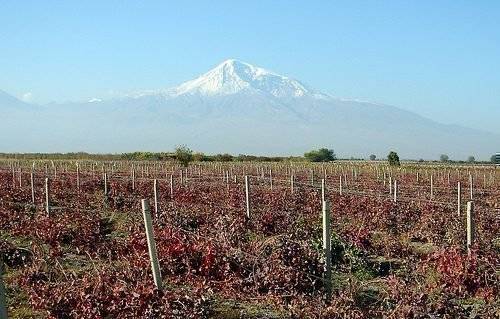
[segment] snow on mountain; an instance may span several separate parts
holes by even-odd
[[[136,98],[153,95],[161,95],[167,98],[173,98],[185,95],[212,96],[220,96],[244,93],[249,93],[266,95],[270,97],[281,98],[314,97],[312,98],[326,99],[330,98],[329,96],[314,90],[299,81],[250,64],[233,59],[229,59],[221,63],[211,70],[193,80],[188,81],[176,87],[157,91],[144,91],[131,95]]]
[[[188,94],[200,94],[209,96],[214,95],[226,95],[238,93],[242,91],[257,91],[277,97],[297,97],[311,94],[311,90],[301,83],[295,80],[277,74],[262,68],[251,65],[247,63],[232,59],[228,59],[208,72],[193,80],[184,83],[170,91],[172,96],[176,96]]]

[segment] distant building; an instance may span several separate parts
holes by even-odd
[[[495,158],[495,163],[496,165],[500,165],[500,153],[496,153]]]

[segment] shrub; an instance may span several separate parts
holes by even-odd
[[[397,153],[393,151],[392,151],[388,154],[387,158],[388,158],[389,165],[394,166],[400,166],[400,162],[399,157]]]
[[[182,145],[184,146],[178,146],[175,151],[175,156],[176,160],[180,162],[183,166],[187,167],[189,164],[193,159],[193,151],[186,146]]]
[[[443,155],[440,155],[440,161],[443,162],[448,162],[449,160],[449,156],[445,154],[441,154]]]
[[[304,156],[308,161],[315,162],[325,162],[334,161],[336,158],[334,151],[332,149],[322,148],[321,149],[315,150],[310,151],[305,153]]]

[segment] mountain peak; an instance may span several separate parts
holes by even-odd
[[[237,59],[230,58],[220,63],[216,68],[219,67],[228,66],[233,67],[239,65],[241,66],[244,65],[248,66],[253,67],[251,64],[241,61]]]
[[[240,78],[249,80],[248,77],[256,78],[257,77],[271,74],[276,76],[280,76],[265,69],[251,65],[251,64],[234,59],[228,59],[221,63],[213,69],[205,74],[212,73],[218,73],[222,72],[226,75],[232,76],[236,76]]]
[[[327,96],[315,91],[298,81],[285,76],[280,75],[268,70],[234,59],[228,59],[219,64],[213,69],[193,80],[186,82],[175,88],[169,90],[169,95],[176,96],[189,94],[190,95],[196,94],[209,96],[218,95],[228,95],[243,92],[253,92],[281,98],[303,97],[304,96],[325,97]]]

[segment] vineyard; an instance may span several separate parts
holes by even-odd
[[[404,164],[400,167],[390,167],[380,162],[339,162],[320,164],[288,163],[195,163],[186,168],[172,162],[16,161],[0,161],[0,251],[4,265],[3,280],[8,318],[499,318],[500,230],[500,170],[492,166]],[[144,217],[151,216],[160,280],[154,279]]]

